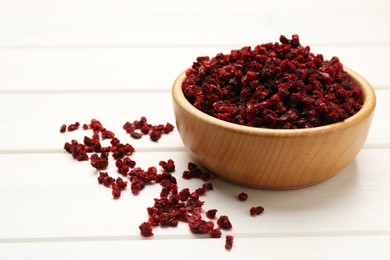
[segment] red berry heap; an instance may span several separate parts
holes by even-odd
[[[186,71],[186,78],[182,84],[183,93],[189,102],[198,109],[216,118],[241,125],[264,128],[281,129],[310,128],[340,122],[353,115],[361,109],[363,101],[362,92],[343,69],[342,64],[336,56],[329,60],[325,60],[321,54],[317,55],[311,53],[308,46],[304,47],[300,44],[298,35],[293,35],[291,41],[282,35],[279,43],[268,43],[256,46],[255,48],[245,47],[239,50],[232,50],[230,54],[225,55],[221,53],[212,58],[206,57],[198,57],[191,68]]]

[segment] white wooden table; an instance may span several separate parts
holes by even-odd
[[[104,259],[154,257],[161,259],[304,259],[390,259],[390,96],[390,2],[385,0],[349,1],[240,1],[107,1],[95,0],[41,1],[2,0],[0,7],[0,259]],[[158,161],[172,158],[176,163],[179,186],[195,189],[202,181],[181,179],[181,173],[192,159],[183,146],[176,130],[155,143],[145,138],[136,141],[127,136],[122,128],[124,122],[146,116],[151,123],[174,122],[170,93],[170,88],[176,76],[193,62],[197,56],[210,55],[249,45],[278,41],[280,33],[289,37],[295,33],[299,34],[303,45],[310,45],[314,53],[323,53],[327,59],[337,55],[343,63],[363,75],[376,88],[377,108],[373,124],[365,146],[354,161],[337,175],[325,182],[309,188],[287,191],[254,190],[232,185],[221,180],[213,180],[215,190],[204,197],[205,209],[217,208],[219,214],[227,214],[235,227],[227,233],[236,236],[232,251],[224,250],[224,240],[193,235],[184,222],[176,228],[156,228],[152,239],[144,239],[139,235],[138,225],[147,219],[146,207],[151,206],[160,189],[158,185],[148,187],[135,197],[127,190],[118,201],[112,198],[110,191],[97,183],[96,174],[89,164],[76,162],[62,148],[65,142],[84,135],[83,130],[60,135],[59,126],[77,121],[87,123],[94,117],[117,134],[122,141],[131,143],[137,150],[133,157],[141,167],[158,166]],[[251,217],[247,211],[254,205],[263,205],[266,211],[261,216]],[[241,203],[235,198],[239,192],[248,192],[249,200]],[[112,166],[107,170],[115,177],[116,171]]]

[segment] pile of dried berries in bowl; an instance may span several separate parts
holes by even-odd
[[[186,77],[182,84],[182,89],[185,96],[192,105],[203,112],[222,120],[242,125],[263,128],[284,129],[308,128],[326,125],[342,121],[351,116],[361,109],[363,102],[362,92],[347,73],[343,70],[343,66],[336,56],[326,61],[321,54],[317,55],[310,52],[310,47],[301,45],[297,34],[288,39],[282,35],[279,43],[268,43],[259,45],[253,48],[245,47],[239,50],[232,50],[230,54],[219,54],[212,58],[206,56],[197,58],[192,67],[186,71]]]

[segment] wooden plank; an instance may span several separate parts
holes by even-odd
[[[37,92],[20,94],[12,93],[0,95],[0,111],[8,111],[0,116],[0,153],[19,152],[61,151],[64,143],[74,138],[81,140],[86,135],[92,134],[81,130],[64,134],[59,134],[59,129],[62,124],[70,124],[76,121],[83,123],[89,123],[92,118],[98,119],[109,129],[115,132],[123,142],[128,142],[141,149],[183,149],[183,145],[176,128],[172,133],[165,135],[156,143],[151,141],[146,137],[136,141],[128,136],[122,128],[123,124],[127,121],[137,120],[142,116],[146,116],[151,124],[164,124],[168,122],[175,123],[170,93],[163,92],[143,93],[128,93],[124,92],[112,93],[41,93]],[[366,144],[367,146],[390,145],[390,125],[387,119],[390,108],[390,91],[384,90],[377,90],[378,100],[375,117]]]
[[[198,56],[208,55],[212,57],[220,52],[229,53],[231,49],[238,48],[242,46],[222,46],[220,47],[212,47],[144,48],[140,47],[136,48],[0,48],[0,91],[97,91],[115,91],[119,90],[132,91],[138,91],[169,90],[178,74],[192,64]],[[355,70],[365,77],[376,88],[390,88],[390,82],[386,74],[390,69],[390,64],[385,61],[390,60],[390,46],[333,46],[315,45],[312,49],[312,53],[322,53],[327,60],[334,56],[338,56],[345,65]],[[302,45],[312,45],[305,35],[302,40]],[[271,41],[277,41],[276,37]]]
[[[153,0],[138,2],[123,0],[118,0],[112,3],[102,0],[70,0],[65,4],[60,1],[46,0],[40,0],[35,3],[23,0],[16,0],[2,5],[1,11],[4,13],[18,12],[23,13],[35,12],[44,14],[49,12],[54,13],[58,12],[69,13],[78,13],[84,11],[95,13],[107,12],[112,13],[124,11],[132,13],[143,12],[181,12],[192,11],[195,13],[200,13],[220,11],[221,12],[241,12],[248,11],[248,6],[252,10],[267,12],[286,12],[287,10],[294,11],[314,11],[310,1],[304,0],[293,3],[287,0],[276,0],[272,2],[262,2],[261,4],[255,0],[243,0],[238,5],[236,1],[231,1],[215,0],[211,2],[206,0],[191,1],[169,0],[164,2]],[[347,0],[340,2],[336,0],[330,0],[325,2],[321,1],[317,3],[315,7],[317,12],[333,11],[366,12],[384,11],[390,9],[390,5],[388,1],[384,0],[375,0],[371,1],[365,0],[355,1],[351,0]]]
[[[64,241],[78,238],[84,240],[97,239],[140,240],[138,225],[147,219],[146,208],[153,204],[153,198],[157,197],[160,191],[160,185],[147,186],[138,196],[132,195],[127,189],[119,200],[113,200],[109,190],[96,182],[97,174],[87,162],[77,162],[65,154],[24,154],[0,155],[0,165],[2,165],[2,180],[0,184],[0,216],[1,242],[51,241]],[[223,233],[246,237],[259,237],[367,235],[390,235],[390,209],[389,205],[390,195],[387,185],[390,181],[388,172],[390,149],[363,149],[356,160],[334,177],[318,185],[303,189],[286,191],[271,191],[250,189],[233,185],[219,179],[211,180],[215,188],[202,198],[205,202],[204,210],[218,208],[218,215],[228,215],[233,224],[233,229]],[[157,166],[159,161],[171,158],[176,162],[176,177],[180,188],[189,187],[192,191],[203,184],[201,180],[182,180],[181,175],[191,157],[185,152],[161,152],[135,153],[133,158],[140,167]],[[194,239],[185,223],[180,223],[177,228],[158,228],[154,229],[155,239]],[[256,205],[262,205],[265,209],[263,215],[255,217],[249,216],[249,208]],[[235,197],[241,192],[246,192],[249,196],[248,201],[242,202]],[[113,163],[107,171],[114,177],[117,176]]]
[[[111,6],[105,4],[98,6],[90,1],[63,3],[43,1],[38,4],[30,4],[25,1],[13,1],[13,3],[2,4],[0,10],[0,46],[55,46],[150,45],[215,45],[255,43],[261,40],[271,40],[275,38],[275,32],[289,34],[296,33],[307,36],[310,42],[331,44],[340,43],[388,43],[390,39],[390,29],[382,25],[390,24],[389,5],[384,1],[363,1],[361,5],[351,1],[341,4],[336,1],[319,4],[314,11],[310,2],[294,3],[283,1],[268,3],[249,1],[238,5],[233,2],[219,1],[212,4],[204,0],[203,5],[194,2],[189,5],[175,1],[170,4],[163,5],[157,1],[147,1],[143,4],[122,1]]]
[[[235,238],[233,249],[229,251],[224,249],[224,239],[168,240],[111,241],[74,242],[14,243],[0,243],[0,258],[5,259],[59,259],[106,259],[128,257],[148,259],[154,259],[157,255],[161,259],[180,259],[197,260],[201,258],[250,259],[257,256],[263,259],[287,259],[291,260],[332,259],[355,259],[360,260],[373,258],[387,260],[390,253],[388,245],[390,241],[390,236],[338,236],[336,237],[307,237],[273,238]],[[202,252],[197,253],[200,249]]]

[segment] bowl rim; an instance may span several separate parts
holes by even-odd
[[[260,128],[249,126],[241,125],[222,120],[209,115],[194,107],[185,97],[181,87],[182,83],[186,76],[186,71],[184,71],[175,79],[172,89],[172,95],[174,102],[183,109],[186,113],[191,115],[198,119],[216,127],[233,132],[244,133],[253,135],[270,136],[285,136],[283,137],[307,136],[315,134],[326,133],[337,131],[350,127],[362,121],[371,115],[376,105],[376,98],[374,90],[370,83],[355,71],[344,66],[344,69],[352,79],[362,90],[364,100],[362,108],[356,113],[343,121],[327,125],[309,128],[295,129],[280,129]]]

